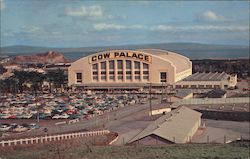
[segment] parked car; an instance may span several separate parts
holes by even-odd
[[[35,123],[30,123],[32,124],[28,124],[28,127],[31,129],[39,129],[41,127]]]
[[[23,132],[28,130],[30,128],[26,127],[23,126],[19,125],[18,125],[14,130],[13,128],[13,132]]]
[[[73,114],[69,116],[69,119],[81,119],[83,117],[79,114]]]
[[[59,119],[60,117],[60,115],[59,114],[55,114],[52,118],[53,119]]]
[[[19,124],[14,123],[10,124],[11,128],[11,129],[15,129],[18,125]]]
[[[0,126],[0,131],[8,131],[11,127],[11,126],[7,124],[3,124],[1,125]]]

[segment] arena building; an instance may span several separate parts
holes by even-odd
[[[68,70],[68,82],[69,86],[83,86],[89,88],[112,88],[110,87],[123,88],[121,87],[128,88],[139,87],[147,85],[150,83],[153,85],[161,85],[166,82],[169,85],[173,85],[177,82],[191,75],[192,75],[192,62],[188,58],[176,53],[163,50],[153,49],[144,49],[135,51],[131,50],[114,50],[101,52],[84,57],[72,63]]]

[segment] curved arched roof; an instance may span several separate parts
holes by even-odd
[[[192,66],[192,64],[188,58],[179,54],[172,52],[164,50],[156,49],[139,49],[141,50],[137,50],[139,51],[155,55],[161,57],[170,61],[174,64],[176,68],[176,72],[178,73],[186,70],[191,68]]]
[[[156,49],[139,49],[138,52],[147,53],[145,54],[150,54],[157,57],[162,58],[162,59],[171,63],[171,65],[175,66],[176,70],[176,73],[179,73],[187,70],[192,68],[192,64],[190,60],[188,58],[177,53],[172,52],[164,50]],[[134,51],[132,50],[110,50],[110,52],[119,51]],[[86,57],[84,57],[74,62],[79,62],[84,58],[86,58],[91,56],[93,55],[89,55]],[[100,52],[94,54],[99,54],[107,52],[108,51],[102,51]]]

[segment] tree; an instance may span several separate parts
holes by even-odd
[[[29,80],[29,73],[25,71],[19,71],[15,70],[14,73],[15,74],[11,77],[17,80],[18,82],[18,90],[21,94],[23,92],[24,84],[25,83]]]
[[[17,92],[17,86],[18,82],[15,78],[11,77],[8,78],[3,80],[0,80],[0,92],[4,94],[9,93],[16,94]]]
[[[41,91],[42,89],[42,84],[45,78],[45,77],[42,73],[34,72],[29,72],[28,75],[29,78],[28,81],[31,82],[33,90],[35,93],[36,95],[38,89],[39,90]]]
[[[57,70],[48,72],[47,75],[47,81],[49,82],[50,88],[50,93],[51,91],[51,87],[52,83],[53,85],[56,89],[57,92],[58,87],[59,89],[60,87],[62,92],[63,85],[66,81],[67,80],[67,76],[65,74],[63,70],[59,69]]]

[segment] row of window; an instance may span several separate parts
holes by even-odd
[[[161,72],[160,75],[160,81],[162,82],[166,82],[167,80],[167,73],[165,72]],[[78,83],[82,83],[82,73],[76,73],[76,82]],[[143,80],[147,80],[147,81],[149,80],[149,76],[148,71],[143,71],[144,73],[142,77]],[[125,73],[129,73],[125,75],[127,80],[132,80],[132,76],[131,71]],[[98,74],[97,72],[93,72],[93,79],[94,81],[98,81]],[[140,72],[137,72],[137,75],[135,72],[135,75],[134,79],[137,80],[141,80]],[[106,71],[103,75],[102,73],[100,79],[103,80],[107,80]],[[119,73],[117,79],[119,80],[123,80],[123,73],[122,71],[120,75]],[[114,74],[110,74],[109,77],[109,79],[114,81],[115,79],[115,78]],[[181,86],[184,88],[188,88],[189,86],[190,85],[183,85],[185,86]],[[198,85],[199,88],[203,88],[205,86],[203,85]],[[192,88],[196,88],[196,85],[191,85],[190,87]],[[213,86],[212,85],[208,85],[205,87],[209,88]],[[180,85],[175,86],[177,87],[181,87]],[[217,86],[216,84],[215,88]]]
[[[123,61],[124,60],[117,60],[117,70],[114,69],[115,62],[114,60],[108,61],[107,61],[109,65],[109,71],[106,66],[107,64],[105,60],[105,62],[101,62],[100,65],[101,69],[98,69],[98,64],[92,64],[92,80],[96,82],[100,80],[103,81],[107,81],[107,77],[110,81],[115,81],[115,74],[117,74],[117,81],[126,80],[124,79],[132,81],[133,78],[136,81],[149,81],[149,65],[143,62],[141,66],[141,62],[127,60]],[[160,72],[160,82],[167,82],[167,72]],[[76,82],[78,83],[82,83],[82,73],[76,73]],[[126,62],[125,67],[126,65],[126,69],[122,69],[123,67],[123,62]],[[132,61],[134,64],[134,70],[131,70],[132,65]],[[140,67],[142,66],[143,68],[141,71]],[[99,70],[100,72],[100,77],[99,74]],[[134,75],[134,78],[131,77]]]
[[[127,60],[125,60],[125,65],[126,69],[132,69],[132,63],[133,61]],[[115,67],[115,61],[113,60],[109,61],[108,60],[109,69],[114,69]],[[117,69],[123,69],[123,60],[117,60]],[[100,69],[103,70],[103,69],[105,70],[107,68],[106,61],[102,62],[100,64]],[[140,67],[140,62],[134,61],[134,70],[135,69],[140,69],[141,65]],[[93,71],[94,70],[98,70],[98,63],[94,64],[92,66]],[[149,69],[149,65],[145,63],[143,63],[143,69]]]
[[[111,61],[107,61],[101,62],[99,66],[98,67],[98,63],[92,65],[92,77],[93,81],[98,81],[98,75],[98,71],[100,71],[100,78],[99,80],[107,80],[107,79],[106,75],[108,71],[109,76],[110,77],[108,77],[110,81],[114,81],[115,79],[115,71],[117,74],[117,80],[124,80],[124,79],[128,80],[132,80],[132,73],[134,73],[134,79],[137,80],[141,80],[141,78],[144,80],[149,80],[149,65],[145,63],[142,63],[143,71],[141,72],[141,63],[137,61],[125,60],[126,61],[121,60],[117,60],[117,64],[116,68],[118,69],[115,69],[115,61],[113,60],[109,60]],[[132,65],[134,65],[134,72],[132,72]],[[140,76],[142,72],[142,75],[144,76],[140,77]],[[109,69],[106,68],[107,64]],[[100,66],[100,69],[97,68]],[[122,75],[125,74],[125,77]]]
[[[109,75],[114,75],[115,73],[115,71],[109,71]],[[148,75],[149,73],[149,71],[143,71],[144,76],[145,75]],[[122,76],[123,72],[124,71],[117,71],[117,74],[120,75],[121,74]],[[93,71],[93,73],[92,71],[93,75],[98,75],[98,71]],[[106,75],[106,71],[101,71],[101,75]],[[134,74],[139,74],[142,72],[138,71],[134,71]],[[132,71],[126,71],[126,74],[132,74]]]
[[[220,85],[176,85],[176,88],[220,88]]]

